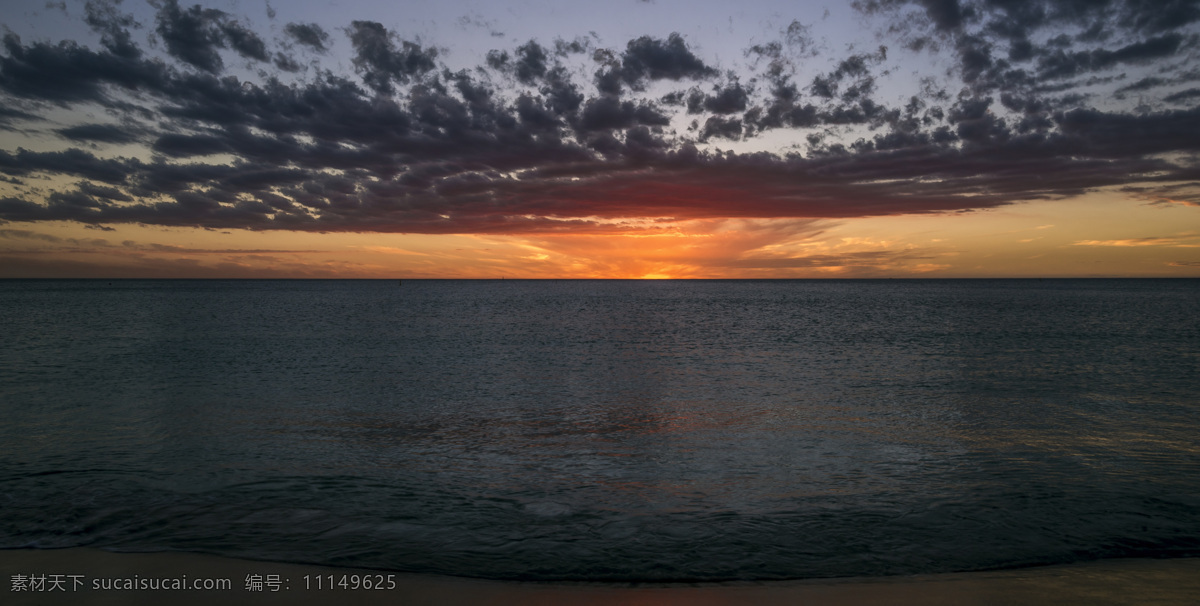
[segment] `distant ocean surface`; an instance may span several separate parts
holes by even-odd
[[[0,281],[0,548],[93,546],[120,551],[182,550],[249,558],[508,579],[644,581],[801,578],[957,571],[1108,558],[1200,555],[1200,280],[701,281]]]

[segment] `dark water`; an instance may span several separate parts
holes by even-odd
[[[950,571],[1116,557],[1200,555],[1200,280],[1045,281],[503,281],[310,282],[306,281],[0,281],[0,548],[91,546],[123,550],[184,550],[254,558],[500,578],[624,580],[766,579]]]

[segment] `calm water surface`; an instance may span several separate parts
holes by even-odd
[[[184,550],[253,558],[499,578],[622,580],[772,579],[951,571],[1112,557],[1198,555],[1200,545],[1200,280],[895,281],[414,281],[396,282],[276,281],[0,281],[0,548],[91,546],[122,550]]]

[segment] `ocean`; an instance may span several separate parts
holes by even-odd
[[[1072,280],[684,281],[266,281],[0,280],[0,548],[98,547],[118,551],[187,551],[257,559],[502,579],[597,581],[766,580],[962,571],[1126,557],[1200,556],[1200,280]]]

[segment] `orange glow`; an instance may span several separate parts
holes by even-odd
[[[1147,204],[1135,198],[1111,194],[1071,200],[1014,205],[986,212],[897,216],[836,220],[800,219],[633,219],[601,225],[608,231],[511,235],[442,235],[224,231],[120,225],[107,232],[73,223],[7,224],[0,227],[0,277],[380,278],[604,278],[613,279],[1151,276],[1200,277],[1200,232],[1179,227],[1196,224],[1196,206]]]

